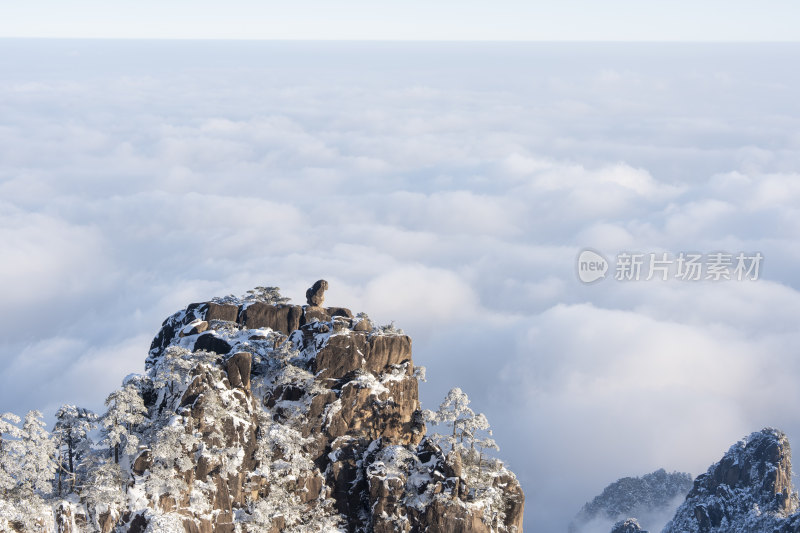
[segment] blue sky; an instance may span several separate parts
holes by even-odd
[[[0,37],[57,37],[243,39],[335,39],[447,40],[714,41],[797,41],[800,6],[792,0],[705,0],[701,2],[685,0],[627,0],[508,1],[442,0],[434,1],[344,1],[304,0],[292,2],[269,2],[258,0],[236,0],[225,2],[202,0],[151,0],[110,2],[106,0],[32,0],[24,2],[4,2],[0,10]]]
[[[461,386],[493,425],[502,456],[519,475],[527,494],[526,526],[560,532],[582,504],[622,475],[641,475],[661,467],[699,474],[740,437],[768,425],[783,428],[795,444],[800,438],[799,388],[800,220],[800,72],[784,66],[800,63],[800,45],[372,43],[258,43],[0,40],[0,312],[0,412],[40,409],[50,417],[63,402],[99,410],[106,395],[129,373],[141,372],[149,344],[164,318],[190,302],[275,284],[297,303],[319,277],[331,282],[326,302],[366,312],[378,323],[394,322],[414,337],[415,363],[429,367],[421,393],[425,407],[436,406],[450,387]],[[585,287],[575,277],[576,254],[586,246],[603,252],[758,251],[765,255],[761,279],[754,282],[604,282]]]

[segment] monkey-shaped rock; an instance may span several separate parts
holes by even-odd
[[[309,306],[322,306],[324,299],[324,291],[328,289],[328,282],[325,280],[319,280],[313,284],[313,286],[306,291],[306,298]]]

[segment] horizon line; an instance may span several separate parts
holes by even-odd
[[[431,39],[331,38],[262,38],[240,37],[129,37],[95,36],[0,36],[0,40],[38,40],[42,41],[53,40],[92,41],[96,40],[115,41],[189,41],[252,42],[320,42],[331,43],[335,42],[348,43],[368,42],[397,43],[491,43],[504,44],[508,43],[575,44],[579,43],[584,44],[800,44],[800,39],[796,40],[678,40],[658,39],[636,40],[588,39]]]

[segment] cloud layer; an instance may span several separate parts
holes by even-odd
[[[800,56],[797,45],[572,45],[280,43],[180,43],[0,41],[0,162],[0,289],[3,293],[0,389],[0,411],[39,408],[51,414],[64,401],[99,409],[106,394],[128,373],[141,371],[148,344],[164,317],[187,303],[272,283],[297,302],[314,279],[329,279],[328,302],[366,311],[379,323],[393,321],[415,337],[415,360],[429,369],[422,402],[435,406],[451,386],[461,386],[494,425],[503,456],[519,474],[526,492],[526,524],[545,531],[561,531],[581,505],[621,475],[640,475],[660,467],[700,472],[741,435],[774,424],[800,440],[796,317],[800,312],[799,113],[796,97],[800,73],[770,66],[777,56],[792,65]],[[765,256],[762,279],[755,282],[605,282],[585,287],[575,278],[575,257],[586,245],[612,256],[619,251],[759,251]]]

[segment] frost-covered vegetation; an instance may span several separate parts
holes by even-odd
[[[484,468],[495,469],[500,465],[486,452],[500,449],[492,437],[492,431],[486,416],[482,413],[476,414],[469,406],[470,401],[467,395],[459,388],[451,389],[437,411],[424,410],[423,414],[426,420],[432,424],[444,426],[450,431],[444,434],[433,433],[428,437],[445,451],[458,453],[466,467],[476,466],[476,475],[480,478]]]
[[[259,286],[252,289],[248,290],[246,294],[240,298],[230,294],[223,297],[214,297],[211,301],[215,303],[224,304],[239,304],[243,302],[251,303],[260,302],[272,304],[283,304],[288,303],[291,299],[281,295],[279,287],[271,286]]]

